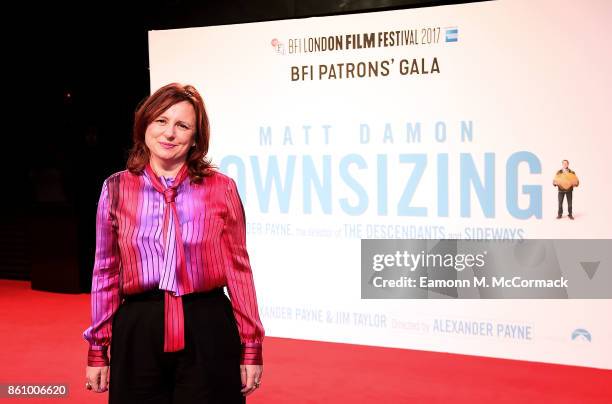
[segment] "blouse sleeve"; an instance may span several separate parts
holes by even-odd
[[[89,342],[88,361],[88,366],[109,366],[108,350],[111,340],[112,318],[120,304],[119,289],[119,274],[120,260],[116,234],[111,223],[108,185],[106,180],[103,185],[97,209],[96,222],[96,244],[91,293],[91,324],[82,335]]]
[[[237,323],[242,344],[241,364],[250,364],[259,365],[263,364],[262,353],[262,344],[264,336],[264,329],[259,316],[257,299],[254,284],[253,277],[246,245],[246,228],[244,208],[237,190],[236,183],[230,177],[226,191],[227,211],[223,232],[223,243],[226,254],[226,274],[228,290],[233,310]]]

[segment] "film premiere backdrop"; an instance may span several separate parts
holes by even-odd
[[[268,335],[489,356],[599,367],[612,369],[610,299],[494,299],[460,299],[429,293],[426,299],[361,299],[361,239],[610,239],[610,222],[607,152],[612,145],[606,134],[612,64],[603,28],[612,15],[608,2],[501,1],[338,16],[149,32],[152,91],[171,80],[192,83],[203,93],[212,120],[211,154],[218,166],[237,180],[247,213],[248,240],[263,317]],[[595,283],[608,276],[610,263],[597,255],[576,253],[555,255],[559,271]],[[566,157],[581,180],[574,194],[575,221],[556,220],[557,192],[551,181]],[[552,252],[540,245],[540,254],[550,259]]]

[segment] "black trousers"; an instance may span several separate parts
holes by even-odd
[[[113,319],[110,355],[109,404],[203,404],[214,403],[243,404],[247,402],[241,392],[240,362],[241,346],[237,325],[229,298],[219,288],[209,292],[192,294],[183,296],[185,341],[185,349],[178,352],[163,352],[164,320],[164,294],[159,289],[141,294],[128,296],[118,309]]]
[[[569,215],[572,215],[572,195],[573,191],[568,191],[564,192],[558,192],[558,214],[560,217],[563,213],[563,201],[564,197],[568,197],[567,198],[568,211]]]

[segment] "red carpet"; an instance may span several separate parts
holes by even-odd
[[[246,401],[253,403],[441,403],[612,403],[612,371],[587,368],[461,355],[297,340],[267,337],[264,352],[265,365],[261,388]],[[70,391],[69,398],[49,399],[0,399],[8,403],[107,403],[107,393],[98,394],[85,391],[85,365],[87,345],[80,335],[89,323],[89,294],[71,295],[32,291],[29,282],[0,280],[0,384],[17,383],[67,383]]]

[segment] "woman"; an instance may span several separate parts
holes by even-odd
[[[96,250],[91,294],[92,324],[83,334],[89,345],[86,387],[95,392],[109,391],[109,403],[244,403],[246,396],[260,386],[262,373],[262,345],[264,330],[259,316],[251,268],[247,251],[244,210],[234,180],[213,169],[207,157],[209,142],[209,124],[203,100],[194,87],[172,83],[161,88],[143,102],[135,113],[132,148],[126,170],[113,174],[104,181],[97,211]],[[226,285],[230,299],[222,292]],[[110,361],[106,355],[110,345]],[[112,382],[109,375],[112,367]]]

